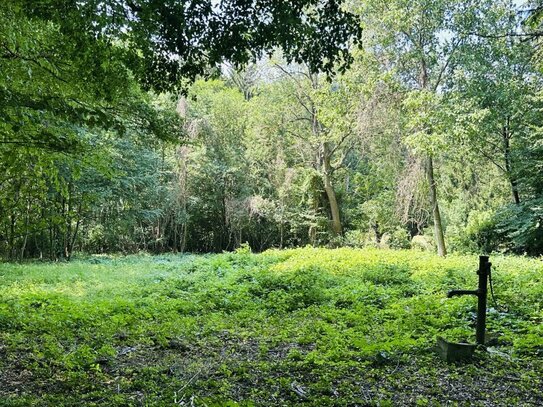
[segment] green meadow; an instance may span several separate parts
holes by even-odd
[[[447,365],[433,352],[437,335],[456,341],[474,341],[476,301],[473,297],[445,298],[449,288],[476,289],[477,256],[451,256],[445,259],[425,252],[369,249],[321,249],[305,248],[252,254],[246,247],[235,252],[215,255],[97,256],[78,259],[68,263],[0,264],[0,406],[298,406],[493,405],[514,406],[543,405],[543,262],[539,259],[508,256],[491,256],[497,305],[489,298],[487,330],[498,337],[491,347],[477,351],[473,361]]]

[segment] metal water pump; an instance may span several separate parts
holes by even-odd
[[[478,286],[477,290],[452,290],[447,293],[447,297],[450,298],[455,296],[468,295],[477,295],[478,301],[476,327],[476,344],[485,345],[486,319],[487,293],[487,288],[488,280],[491,275],[491,264],[488,256],[479,256],[479,268],[477,272],[478,276]]]

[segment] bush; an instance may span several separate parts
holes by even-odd
[[[418,250],[427,251],[433,251],[435,250],[435,246],[433,240],[427,236],[423,235],[415,235],[411,240],[411,248]]]
[[[287,312],[317,304],[324,302],[326,298],[327,279],[324,272],[316,266],[312,266],[305,268],[301,268],[292,273],[284,273],[278,272],[272,273],[264,271],[256,275],[255,284],[248,290],[252,295],[264,299],[270,309]]]
[[[411,244],[408,232],[403,228],[397,227],[389,234],[388,247],[395,249],[407,249],[411,247]]]
[[[472,211],[469,215],[467,224],[465,230],[465,232],[467,239],[475,244],[479,252],[490,253],[498,249],[499,241],[496,229],[496,222],[494,214],[492,211]]]
[[[501,235],[506,242],[506,249],[510,250],[517,253],[526,253],[530,255],[539,255],[543,254],[543,199],[532,199],[524,202],[518,205],[509,205],[496,215],[495,221],[496,231],[496,235]]]
[[[371,233],[365,232],[359,229],[354,230],[350,230],[345,233],[343,243],[344,246],[355,247],[359,248],[368,247],[378,247],[374,237]]]

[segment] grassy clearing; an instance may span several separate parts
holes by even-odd
[[[473,339],[476,300],[467,297],[445,299],[448,288],[476,288],[476,256],[452,256],[444,260],[423,252],[343,249],[332,250],[307,248],[254,254],[241,250],[236,253],[208,256],[135,256],[119,258],[98,257],[66,264],[0,265],[0,406],[58,405],[148,406],[301,405],[316,406],[361,405],[543,405],[543,264],[540,260],[510,257],[493,257],[496,295],[509,311],[489,310],[488,330],[501,335],[498,344],[488,353],[479,352],[473,364],[446,365],[431,350],[437,334],[452,339]]]

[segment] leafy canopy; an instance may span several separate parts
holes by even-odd
[[[115,0],[111,1],[91,0],[80,2],[72,0],[14,0],[33,17],[55,22],[73,36],[123,44],[124,60],[145,87],[160,90],[170,89],[183,80],[193,81],[197,76],[211,73],[208,68],[218,68],[225,60],[237,65],[242,65],[276,49],[281,47],[288,62],[307,62],[313,71],[324,71],[330,74],[337,65],[344,71],[352,59],[349,53],[350,46],[360,38],[361,28],[356,16],[343,8],[341,0],[226,0],[222,1],[202,0],[185,1],[175,0]]]

